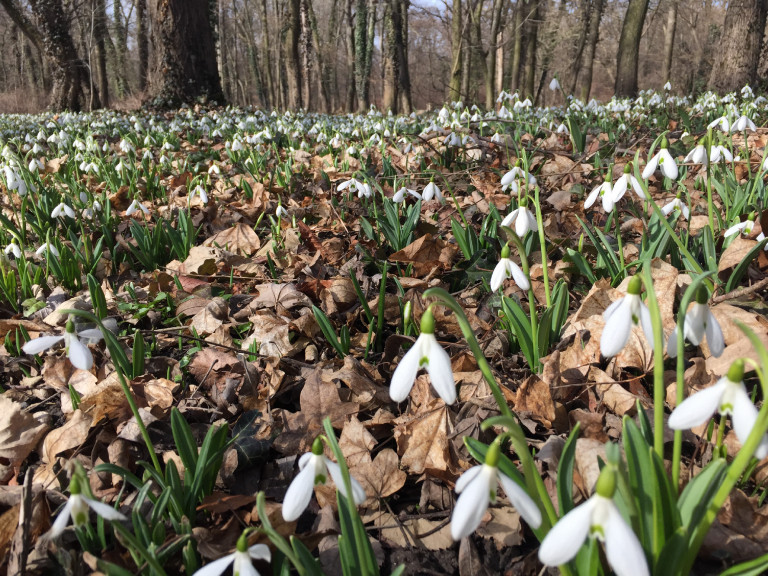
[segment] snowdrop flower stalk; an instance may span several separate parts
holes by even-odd
[[[705,286],[700,286],[696,293],[696,299],[690,310],[685,314],[683,335],[692,345],[697,346],[706,338],[712,356],[718,357],[724,352],[724,337],[719,323],[708,307],[709,294]],[[678,329],[676,325],[670,336],[667,349],[668,355],[673,358],[677,356],[678,348]]]
[[[667,149],[668,144],[665,137],[661,144],[661,148],[657,154],[651,158],[642,173],[642,177],[646,180],[659,168],[665,177],[674,180],[678,177],[678,169],[675,161]]]
[[[271,561],[271,553],[269,547],[263,544],[256,544],[252,546],[248,547],[248,534],[251,529],[246,529],[238,539],[235,552],[231,553],[208,564],[196,571],[192,576],[220,576],[231,564],[233,567],[233,574],[236,576],[260,576],[260,573],[252,566],[252,560],[260,560]]]
[[[456,388],[449,354],[439,345],[435,336],[435,321],[430,305],[423,314],[420,325],[421,333],[412,347],[404,356],[393,373],[389,391],[391,399],[396,402],[401,402],[407,398],[420,368],[425,368],[430,377],[434,389],[446,404],[453,404],[456,399]]]
[[[604,311],[603,316],[605,320],[605,325],[601,336],[600,345],[601,354],[607,358],[617,355],[627,344],[632,327],[640,323],[649,343],[654,344],[654,337],[650,313],[647,306],[643,302],[640,296],[642,285],[641,276],[634,276],[629,282],[626,296],[615,301]]]
[[[342,473],[338,464],[325,457],[322,438],[318,436],[314,441],[310,452],[303,454],[299,460],[299,467],[300,471],[290,484],[283,501],[282,514],[285,521],[292,521],[298,519],[309,504],[316,484],[326,484],[329,474],[342,496],[348,497]],[[366,500],[366,494],[359,482],[350,476],[353,500],[358,506]]]
[[[615,467],[609,464],[604,467],[598,479],[595,492],[589,499],[569,512],[559,520],[547,534],[541,544],[538,555],[541,562],[548,566],[559,566],[565,564],[575,557],[588,537],[598,539],[604,543],[607,561],[617,576],[650,576],[646,556],[639,540],[620,512],[613,499],[616,491],[617,480]]]
[[[100,516],[111,521],[128,519],[123,514],[111,507],[99,501],[81,495],[81,480],[78,474],[74,474],[69,485],[70,496],[48,533],[49,538],[58,538],[63,532],[71,519],[76,528],[82,528],[88,524],[89,508]]]
[[[490,503],[495,503],[500,483],[510,502],[533,529],[539,528],[542,521],[541,511],[525,490],[513,480],[498,469],[500,454],[500,436],[491,443],[486,454],[484,464],[475,466],[465,471],[457,481],[455,488],[460,495],[454,508],[451,523],[451,536],[457,541],[471,534],[477,529]]]
[[[758,411],[752,402],[743,382],[744,370],[744,359],[738,359],[730,367],[727,374],[715,384],[688,397],[673,411],[668,420],[669,427],[674,430],[688,429],[706,423],[716,412],[722,416],[731,415],[731,420],[734,431],[740,443],[745,444],[758,419]],[[754,453],[755,458],[762,459],[768,455],[768,435],[763,435]]]

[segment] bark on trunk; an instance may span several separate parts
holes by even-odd
[[[288,4],[288,21],[284,31],[284,41],[283,46],[287,57],[285,63],[287,78],[287,108],[297,110],[301,105],[302,80],[301,75],[300,53],[299,46],[301,21],[300,16],[300,0],[290,0]]]
[[[390,110],[393,112],[397,112],[397,85],[399,72],[398,68],[395,26],[393,12],[395,9],[392,4],[398,4],[398,0],[386,0],[384,16],[384,35],[385,35],[383,47],[383,74],[384,78],[382,100],[382,110]]]
[[[539,0],[532,0],[530,3],[530,15],[527,22],[525,57],[524,76],[524,95],[530,98],[534,98],[535,82],[536,52],[537,48],[538,30],[538,22]]]
[[[198,100],[223,102],[223,95],[217,66],[214,40],[209,17],[208,0],[149,0],[149,10],[152,21],[152,40],[153,65],[149,80],[147,101],[156,106],[177,106],[184,102],[192,102]]]
[[[397,0],[399,4],[399,26],[401,37],[398,45],[399,75],[398,88],[400,103],[400,111],[405,114],[410,114],[413,108],[412,103],[411,86],[408,55],[409,35],[409,15],[410,0]]]
[[[591,13],[589,30],[583,57],[583,71],[580,73],[579,90],[581,100],[586,102],[590,96],[592,81],[595,51],[599,38],[600,25],[602,17],[604,4],[604,0],[594,0]]]
[[[94,93],[90,98],[90,80],[87,66],[78,56],[68,26],[68,21],[65,16],[61,0],[30,0],[30,6],[37,21],[45,52],[52,74],[52,92],[49,105],[53,110],[81,110],[90,102],[94,108],[100,107],[98,95]]]
[[[346,110],[350,112],[354,111],[356,98],[355,63],[356,59],[355,52],[355,25],[354,18],[352,14],[352,7],[354,0],[347,0],[346,10],[347,32],[345,36],[347,68],[348,67],[346,101]]]
[[[514,31],[515,37],[513,45],[513,50],[511,58],[510,79],[509,85],[512,92],[517,91],[520,85],[520,68],[523,43],[523,13],[525,8],[521,0],[515,5],[514,21]]]
[[[497,47],[499,39],[499,32],[502,8],[505,3],[501,0],[494,0],[492,8],[492,16],[491,27],[489,37],[489,45],[485,57],[485,106],[486,110],[492,110],[494,107],[495,95],[494,90],[495,82],[497,51]]]
[[[631,97],[636,95],[638,90],[638,66],[640,42],[649,0],[630,0],[623,23],[618,50],[615,90],[616,95],[622,97]]]
[[[678,6],[678,0],[671,0],[667,14],[667,20],[664,29],[664,64],[662,72],[662,78],[665,83],[671,81],[672,64],[677,20]]]
[[[270,51],[270,39],[267,8],[266,3],[267,0],[261,0],[259,5],[262,29],[261,40],[261,67],[263,71],[265,80],[267,98],[263,105],[266,107],[272,107],[276,105],[277,95],[272,74],[272,61]]]
[[[136,13],[137,21],[136,28],[138,55],[138,71],[139,91],[142,92],[146,89],[149,63],[149,49],[148,22],[146,6],[146,0],[137,0]]]
[[[451,50],[452,54],[448,96],[450,101],[457,101],[461,99],[461,86],[462,74],[463,52],[465,45],[462,22],[462,0],[453,0],[452,10],[451,33]]]
[[[740,90],[745,84],[752,84],[756,81],[762,38],[766,21],[766,0],[731,0],[728,5],[721,42],[709,80],[708,87],[715,92],[725,93]]]

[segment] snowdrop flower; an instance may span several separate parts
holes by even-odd
[[[283,501],[282,514],[285,521],[292,521],[298,519],[310,502],[315,484],[325,484],[329,474],[342,495],[348,498],[340,466],[323,455],[323,442],[318,436],[313,443],[311,452],[303,454],[299,460],[299,467],[300,471],[290,484]],[[350,477],[354,502],[358,505],[362,504],[366,498],[365,491],[355,478]]]
[[[4,252],[7,255],[12,254],[17,259],[21,257],[21,253],[20,249],[18,245],[15,241],[13,241],[5,247]]]
[[[702,424],[708,421],[716,411],[722,416],[731,415],[731,420],[734,431],[740,443],[744,444],[757,420],[758,411],[752,402],[743,382],[744,368],[744,363],[743,359],[737,359],[730,367],[726,376],[722,377],[717,383],[686,398],[671,414],[668,421],[669,427],[674,430],[688,429]],[[768,434],[761,441],[754,455],[760,460],[768,454]]]
[[[711,146],[710,153],[710,163],[718,163],[721,159],[725,159],[726,162],[733,162],[733,157],[730,151],[725,147],[721,145]]]
[[[630,187],[634,190],[638,197],[644,200],[646,197],[638,180],[630,173],[631,167],[631,163],[627,163],[624,168],[624,172],[613,186],[613,199],[614,203],[619,201]]]
[[[288,219],[290,217],[289,214],[285,208],[280,204],[278,204],[275,213],[278,218],[284,218]]]
[[[654,341],[652,324],[649,310],[640,297],[642,282],[640,276],[635,276],[629,282],[626,296],[615,301],[604,311],[603,316],[605,323],[600,342],[601,354],[607,358],[617,355],[624,347],[628,341],[632,326],[640,324],[649,343],[653,346]]]
[[[207,204],[209,199],[207,194],[205,190],[202,185],[198,184],[191,192],[188,197],[188,204],[190,204],[195,196],[199,196],[199,197],[203,204]]]
[[[349,188],[351,192],[357,192],[360,187],[362,187],[362,183],[354,177],[350,179],[343,182],[337,186],[337,191],[342,191]]]
[[[552,91],[560,90],[561,86],[557,78],[558,77],[553,77],[553,78],[549,84],[549,89]]]
[[[530,281],[520,267],[509,258],[510,252],[509,244],[505,244],[501,252],[501,257],[494,269],[491,277],[490,286],[491,290],[495,292],[499,289],[505,280],[512,277],[521,290],[526,291],[530,289]]]
[[[259,572],[252,566],[252,560],[260,560],[271,561],[271,553],[269,547],[263,544],[258,544],[248,547],[247,536],[248,532],[247,528],[238,539],[235,552],[218,559],[206,565],[195,572],[192,576],[218,576],[224,572],[230,564],[234,565],[232,571],[235,576],[259,576]]]
[[[710,129],[718,128],[724,132],[729,132],[730,126],[728,119],[725,115],[721,117],[716,119],[709,124],[708,127]]]
[[[373,194],[370,184],[363,182],[357,189],[358,198],[367,197],[365,198],[370,198]]]
[[[491,138],[491,142],[499,144],[503,142],[503,138],[500,133],[496,132],[495,132],[493,136]]]
[[[446,404],[453,404],[456,399],[456,388],[449,355],[439,344],[435,336],[435,322],[430,306],[423,314],[420,325],[421,333],[412,347],[404,356],[398,365],[392,377],[389,392],[391,399],[396,402],[401,402],[407,398],[420,368],[425,368],[430,377],[434,389]]]
[[[726,230],[724,234],[725,238],[738,234],[740,232],[744,235],[748,235],[751,233],[754,226],[756,214],[753,212],[749,214],[748,219],[742,222],[738,222]]]
[[[670,82],[668,80],[664,85],[664,87],[663,87],[665,91],[671,91],[672,87]]]
[[[717,320],[707,305],[709,295],[705,287],[701,286],[697,292],[695,302],[684,318],[684,337],[696,347],[704,340],[705,334],[711,354],[717,358],[721,355],[725,346],[723,333]],[[677,356],[677,325],[670,335],[667,351],[669,356],[673,358]]]
[[[502,177],[501,181],[502,191],[506,191],[507,188],[511,188],[513,193],[517,193],[518,188],[517,183],[517,179],[525,179],[525,171],[521,167],[516,165]],[[532,174],[528,173],[528,183],[530,187],[536,186],[537,182],[536,178]]]
[[[58,258],[60,255],[55,245],[46,242],[37,249],[35,253],[39,256],[45,254],[49,252]]]
[[[350,145],[346,150],[347,155],[351,156],[355,156],[358,154],[358,150],[354,146]]]
[[[409,195],[417,199],[421,199],[421,195],[416,191],[403,186],[394,194],[393,198],[393,202],[398,203],[402,203]]]
[[[606,181],[592,189],[587,197],[584,204],[584,209],[589,209],[596,201],[599,196],[602,200],[602,205],[605,212],[608,213],[612,211],[614,206],[614,198],[612,188],[610,181]]]
[[[71,519],[76,528],[80,528],[88,523],[88,512],[89,508],[105,519],[112,521],[119,520],[125,521],[128,518],[112,507],[101,502],[81,495],[80,478],[75,474],[70,483],[70,496],[50,530],[48,534],[50,538],[57,538],[62,534]]]
[[[735,121],[731,127],[731,131],[734,132],[746,131],[747,130],[754,132],[756,131],[756,127],[753,121],[746,116],[742,115]]]
[[[662,207],[661,210],[664,215],[667,216],[674,211],[679,211],[686,220],[689,220],[690,215],[690,211],[688,207],[681,199],[679,195],[677,197]]]
[[[434,182],[432,179],[425,187],[422,193],[422,197],[425,202],[429,201],[435,198],[442,203],[443,201],[443,195],[441,191],[438,186]]]
[[[660,168],[665,177],[675,180],[678,176],[678,169],[674,159],[668,151],[666,139],[664,139],[661,144],[661,148],[657,154],[651,158],[642,173],[642,178],[647,179],[655,172],[657,168]]]
[[[486,455],[484,464],[475,466],[464,472],[456,483],[455,490],[460,496],[454,508],[451,523],[451,535],[456,542],[469,535],[477,529],[490,503],[495,503],[499,482],[510,502],[533,529],[540,527],[542,518],[540,510],[525,490],[498,469],[498,463],[500,455],[500,446],[498,437],[490,446]]]
[[[685,163],[691,163],[706,166],[708,165],[708,157],[706,149],[703,145],[699,144],[691,151],[688,154],[684,160]]]
[[[568,128],[565,123],[562,123],[557,127],[556,132],[558,134],[564,134],[568,136],[569,132]]]
[[[70,218],[75,219],[75,213],[73,209],[63,202],[62,202],[54,208],[51,213],[51,218],[57,218],[63,213]]]
[[[28,168],[30,172],[36,172],[45,168],[43,162],[36,158],[32,158],[29,163]]]
[[[135,198],[129,207],[126,212],[126,215],[129,216],[140,210],[146,215],[149,215],[149,210],[141,203]]]
[[[520,203],[519,207],[508,214],[501,222],[501,226],[511,227],[514,222],[515,227],[514,230],[518,237],[522,238],[526,235],[528,231],[535,230],[538,226],[536,218],[532,212],[527,207],[527,202],[525,198]]]
[[[221,173],[221,169],[216,163],[212,164],[208,170],[209,175],[217,174],[217,175]]]
[[[538,555],[541,562],[548,566],[559,566],[565,564],[574,558],[588,537],[596,538],[604,543],[607,560],[617,576],[650,576],[645,553],[636,535],[622,516],[613,500],[616,488],[616,473],[612,466],[608,465],[603,468],[598,479],[595,494],[586,501],[563,516],[548,533],[541,544]]]
[[[50,348],[63,340],[65,344],[65,349],[70,362],[77,368],[84,370],[90,370],[93,364],[93,358],[91,353],[87,346],[80,341],[79,336],[88,339],[102,339],[102,332],[98,329],[90,329],[84,330],[78,334],[75,331],[74,323],[70,319],[66,325],[64,335],[58,336],[42,336],[25,343],[22,349],[25,353],[33,355],[38,354]]]
[[[143,153],[142,158],[144,160],[146,160],[151,161],[153,158],[152,152],[148,149]]]

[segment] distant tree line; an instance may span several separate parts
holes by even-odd
[[[640,87],[660,87],[670,80],[678,93],[709,88],[723,93],[739,89],[745,84],[757,85],[768,80],[767,0],[617,0],[0,0],[0,49],[4,55],[0,71],[0,91],[31,103],[36,95],[46,95],[41,103],[54,110],[76,110],[144,103],[161,106],[200,102],[251,104],[267,108],[330,111],[365,111],[372,103],[386,110],[405,113],[450,99],[492,107],[500,90],[515,91],[539,104],[562,101],[562,95],[545,89],[556,75],[564,92],[581,98],[635,95]]]

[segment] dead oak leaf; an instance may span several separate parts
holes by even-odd
[[[376,440],[355,415],[353,415],[344,425],[339,441],[339,445],[343,452],[348,465],[352,469],[358,466],[371,462],[370,450],[376,445]]]
[[[12,467],[23,462],[37,445],[40,439],[44,435],[48,428],[46,424],[37,420],[32,414],[23,412],[22,405],[0,395],[0,483],[2,483]],[[7,461],[11,464],[7,467],[1,461]]]
[[[393,254],[389,258],[392,262],[413,263],[414,275],[419,276],[428,275],[434,268],[450,268],[457,247],[450,244],[440,238],[436,238],[428,233]]]
[[[401,460],[402,466],[414,474],[428,473],[442,477],[455,475],[456,470],[448,436],[452,430],[449,411],[444,403],[440,400],[433,400],[428,411],[424,411],[417,415],[405,415],[397,419],[394,433]]]
[[[407,474],[400,469],[398,456],[393,449],[383,449],[372,461],[356,466],[353,471],[354,477],[360,481],[369,497],[383,498],[392,495],[401,489],[406,482]]]
[[[203,242],[203,246],[217,246],[231,252],[245,256],[249,256],[257,252],[261,246],[260,239],[254,230],[249,226],[244,223],[240,222],[233,226],[217,233]]]

